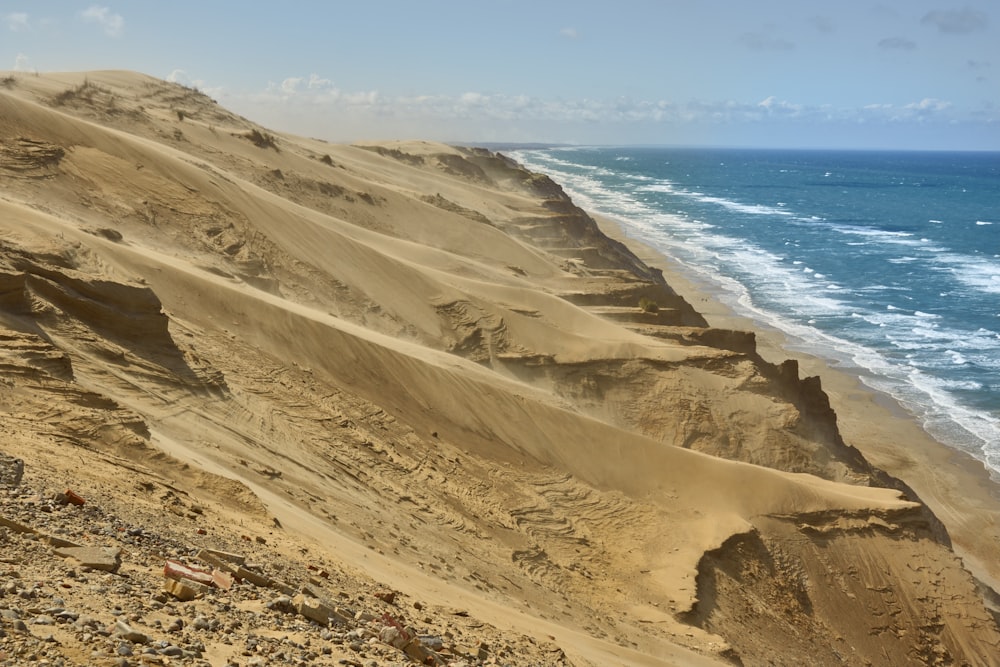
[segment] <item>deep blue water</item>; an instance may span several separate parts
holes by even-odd
[[[896,398],[940,441],[973,454],[1000,476],[1000,153],[777,151],[760,150],[576,147],[513,151],[508,154],[531,169],[551,175],[583,208],[621,220],[631,236],[644,240],[721,289],[723,299],[741,313],[785,332],[799,349],[824,357],[839,367],[857,373],[865,383]]]

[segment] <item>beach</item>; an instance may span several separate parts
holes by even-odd
[[[265,664],[606,665],[992,665],[1000,640],[989,583],[998,581],[995,488],[984,471],[927,438],[913,420],[845,374],[792,351],[778,335],[730,313],[707,287],[606,220],[597,221],[553,180],[491,150],[409,139],[338,144],[273,131],[220,106],[200,91],[130,71],[7,75],[0,96],[0,414],[3,495],[0,660],[20,665],[33,656],[68,665],[159,663],[220,666]]]
[[[934,439],[893,399],[864,385],[856,375],[837,369],[818,357],[794,351],[782,332],[746,317],[738,315],[719,298],[719,293],[708,283],[628,233],[627,222],[597,216],[605,233],[628,244],[646,263],[663,271],[666,282],[689,301],[714,327],[753,331],[761,355],[770,360],[796,359],[803,375],[818,376],[837,413],[839,428],[846,442],[859,448],[874,465],[905,481],[946,525],[956,551],[977,577],[995,590],[1000,590],[1000,563],[994,555],[1000,550],[1000,484],[993,480],[983,463]]]

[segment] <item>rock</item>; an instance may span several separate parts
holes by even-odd
[[[422,664],[432,655],[431,651],[424,646],[418,638],[413,638],[402,649],[405,654],[417,663]]]
[[[0,487],[16,488],[19,485],[23,476],[24,468],[24,462],[20,459],[0,454]]]
[[[114,623],[112,633],[134,644],[147,644],[150,640],[149,636],[141,632],[134,629],[128,624],[121,620],[119,620]]]
[[[215,587],[224,590],[230,590],[234,582],[233,574],[217,569],[212,570],[212,582]]]
[[[266,608],[285,613],[295,613],[296,609],[291,598],[286,595],[282,595],[266,603]]]
[[[183,602],[190,601],[203,596],[208,592],[208,587],[200,583],[188,580],[164,578],[163,590]]]
[[[379,639],[384,643],[401,650],[405,647],[409,640],[401,630],[395,627],[389,626],[384,626],[379,633]]]
[[[292,601],[297,613],[323,626],[329,625],[330,617],[334,614],[334,610],[317,598],[302,594],[298,594]]]
[[[170,579],[179,580],[187,580],[208,586],[213,584],[212,572],[201,568],[192,567],[178,561],[169,559],[165,561],[164,570],[164,576]]]
[[[54,550],[57,555],[68,558],[72,558],[80,562],[83,567],[88,567],[92,569],[110,572],[117,572],[121,564],[121,551],[116,548],[105,548],[99,547],[73,546],[71,547],[59,547]]]
[[[85,499],[70,489],[68,489],[64,492],[55,494],[54,499],[57,503],[65,505],[72,504],[72,505],[81,506],[85,504]]]
[[[246,557],[242,555],[214,549],[203,548],[198,553],[197,557],[201,560],[217,567],[222,567],[222,563],[228,563],[236,565],[244,565],[246,561]]]
[[[396,592],[392,590],[378,591],[374,596],[378,599],[389,604],[394,604],[395,602]]]
[[[236,577],[249,581],[259,587],[269,587],[274,586],[274,582],[270,578],[241,566],[237,568],[234,573]]]

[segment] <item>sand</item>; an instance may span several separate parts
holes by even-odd
[[[33,491],[8,493],[21,521],[42,531],[52,493],[66,486],[153,535],[196,565],[198,547],[249,548],[269,575],[291,581],[332,605],[349,599],[359,612],[338,635],[281,615],[287,604],[250,585],[166,608],[179,618],[208,612],[242,628],[236,642],[206,634],[201,665],[246,661],[239,647],[262,628],[293,631],[296,643],[330,649],[309,659],[322,665],[353,657],[391,665],[409,659],[382,638],[388,612],[417,634],[447,639],[429,659],[437,664],[687,665],[708,664],[993,664],[1000,635],[981,583],[997,580],[993,487],[979,470],[932,442],[906,416],[812,358],[790,363],[779,339],[737,320],[646,248],[613,240],[553,182],[493,152],[415,141],[338,145],[269,131],[218,106],[199,92],[128,71],[0,76],[0,333],[2,454],[24,460]],[[114,532],[88,532],[85,515],[51,506],[62,532],[110,546],[128,545],[123,566],[147,597],[163,554]],[[13,628],[0,648],[18,656],[43,647],[76,664],[111,663],[116,645],[90,633],[61,633],[57,646]],[[10,582],[48,576],[48,553],[15,534],[0,536],[17,547]],[[70,602],[111,623],[111,601],[73,585]],[[171,619],[133,612],[138,629],[156,636]],[[396,590],[406,606],[370,601],[378,587]],[[311,575],[318,563],[338,574],[328,582]],[[473,631],[488,648],[467,650]]]
[[[859,448],[874,465],[905,481],[947,526],[955,549],[970,570],[993,589],[1000,590],[1000,563],[995,556],[1000,545],[1000,487],[982,462],[937,441],[920,426],[917,420],[891,397],[868,388],[856,374],[834,368],[824,360],[795,350],[783,333],[763,323],[737,314],[720,299],[718,290],[640,240],[628,237],[627,222],[598,217],[604,231],[612,237],[627,242],[648,265],[661,269],[667,282],[698,309],[714,327],[755,331],[760,354],[773,362],[794,357],[804,375],[818,376],[837,413],[839,428],[847,442]]]

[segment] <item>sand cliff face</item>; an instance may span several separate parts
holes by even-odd
[[[302,560],[293,545],[437,605],[457,604],[501,630],[510,643],[545,639],[561,649],[529,660],[581,664],[995,664],[1000,634],[972,579],[950,549],[945,528],[902,484],[874,468],[840,436],[835,415],[816,378],[801,378],[794,362],[775,365],[759,357],[751,334],[714,329],[626,246],[612,240],[552,182],[492,152],[416,142],[342,146],[271,133],[215,105],[201,93],[134,73],[6,77],[0,92],[0,340],[3,452],[45,468],[54,487],[72,485],[115,504],[114,478],[138,470],[196,499],[216,524],[237,521],[267,533],[271,559]],[[192,540],[225,541],[223,528]],[[231,659],[220,639],[212,655]]]

